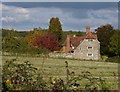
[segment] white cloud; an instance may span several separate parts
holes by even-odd
[[[14,21],[14,18],[13,17],[5,16],[7,17],[2,17],[2,19],[1,20],[6,22],[10,22]]]
[[[16,10],[15,8],[13,12],[15,12],[17,14],[29,14],[29,11],[27,9],[23,8],[16,8]]]
[[[88,13],[89,17],[90,17],[93,18],[91,17],[104,18],[109,18],[115,15],[116,11],[115,9],[101,9],[97,10],[89,10]]]
[[[41,22],[48,22],[46,21],[52,17],[59,17],[64,16],[63,11],[62,13],[61,9],[55,8],[31,8],[30,10],[29,8],[30,14],[30,16],[32,21]]]
[[[1,3],[2,9],[3,10],[9,10],[9,7]]]
[[[29,11],[27,9],[19,7],[11,6],[7,6],[3,4],[2,5],[2,13],[3,17],[2,15],[2,21],[10,22],[8,21],[12,22],[10,21],[15,22],[19,22],[24,21],[29,19]]]
[[[114,9],[106,9],[94,10],[90,10],[86,13],[88,13],[88,15],[92,21],[91,23],[94,25],[100,25],[107,24],[108,23],[113,24],[113,25],[118,23],[118,12],[117,14],[116,9],[112,8]]]
[[[24,29],[26,25],[25,26],[24,22],[28,23],[32,23],[28,25],[32,27],[33,27],[33,24],[36,28],[36,26],[40,27],[47,28],[49,24],[49,19],[52,17],[59,17],[61,22],[62,22],[63,26],[63,30],[84,30],[85,28],[85,26],[90,25],[92,28],[92,30],[97,27],[101,25],[103,25],[109,23],[114,24],[112,25],[117,25],[118,21],[117,16],[118,15],[116,11],[118,10],[116,9],[107,9],[91,10],[84,10],[84,12],[86,12],[84,16],[88,16],[84,18],[82,17],[75,17],[76,13],[72,11],[75,11],[73,10],[64,11],[64,8],[60,9],[61,8],[49,7],[45,8],[41,7],[31,8],[24,8],[12,6],[7,6],[2,4],[3,12],[2,21],[9,23],[10,22],[15,22],[20,23],[23,25],[19,25],[14,23],[13,27],[17,27],[20,26]],[[77,13],[80,11],[79,9]],[[81,12],[80,12],[81,14],[83,13]]]

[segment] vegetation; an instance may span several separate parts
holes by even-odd
[[[33,56],[33,55],[38,55],[43,53],[45,54],[48,53],[49,51],[45,49],[42,49],[42,48],[35,48],[35,47],[31,46],[31,43],[30,43],[31,41],[26,40],[28,38],[30,39],[30,36],[27,35],[28,33],[25,32],[26,33],[26,36],[25,35],[23,36],[23,32],[21,36],[18,31],[15,30],[6,30],[4,29],[2,30],[3,34],[2,35],[4,36],[2,37],[2,51],[4,55],[4,53],[7,53],[5,55],[8,54],[8,55],[15,55],[18,54],[18,55],[21,55],[21,54],[26,54],[26,55],[28,54]],[[30,31],[30,34],[31,34],[31,31]],[[26,36],[28,36],[27,38]],[[33,36],[32,38],[34,38]],[[36,32],[36,31],[35,32]],[[21,32],[20,32],[21,33]],[[33,35],[34,35],[34,34]]]
[[[120,46],[119,45],[120,41],[119,38],[120,40],[119,36],[120,32],[119,30],[112,29],[114,28],[109,24],[105,24],[107,25],[104,25],[100,27],[99,26],[96,30],[98,39],[100,42],[100,49],[101,55],[107,55],[111,57],[115,56],[119,56],[120,54]]]
[[[34,46],[33,45],[34,40],[35,40],[40,37],[44,36],[47,32],[47,30],[40,28],[34,28],[34,29],[27,33],[27,35],[25,35],[25,39],[26,43],[30,46]]]
[[[97,28],[96,30],[98,38],[100,42],[101,49],[100,50],[103,59],[106,59],[106,62],[82,61],[78,60],[66,59],[53,59],[48,57],[48,53],[57,50],[61,51],[60,50],[62,46],[62,44],[65,40],[67,34],[72,35],[81,35],[85,33],[83,32],[68,31],[64,32],[62,29],[62,26],[60,22],[59,18],[51,18],[50,21],[49,29],[36,28],[32,29],[34,30],[21,32],[13,29],[9,30],[10,29],[2,29],[2,43],[3,65],[3,92],[7,91],[8,90],[45,90],[55,91],[55,92],[59,90],[65,91],[70,90],[74,91],[81,90],[91,90],[89,91],[96,90],[118,90],[118,83],[117,85],[118,77],[117,66],[119,65],[115,64],[120,62],[120,47],[118,43],[120,43],[119,36],[120,32],[119,30],[115,30],[112,26],[108,24]],[[27,57],[25,56],[38,56],[36,57]],[[15,58],[10,56],[14,55],[12,56],[18,56]],[[37,57],[40,56],[42,57]],[[64,61],[67,60],[66,62]]]
[[[74,32],[70,31],[66,32],[62,31],[62,26],[60,22],[59,18],[51,18],[50,21],[49,29],[43,29],[39,27],[40,28],[33,28],[32,30],[28,31],[22,31],[24,32],[13,30],[15,29],[2,29],[2,51],[4,55],[23,55],[27,54],[25,55],[37,56],[35,55],[40,56],[40,54],[46,54],[51,51],[60,50],[62,47],[62,43],[65,41],[66,37],[67,34],[71,34],[74,35],[72,34],[80,35],[84,33],[82,32]]]
[[[51,18],[50,20],[49,31],[54,33],[55,34],[57,38],[59,43],[61,44],[62,40],[63,40],[63,36],[62,25],[60,22],[59,18],[55,17],[57,18]]]
[[[106,59],[106,62],[119,63],[120,63],[120,57],[118,56],[113,56],[115,57],[110,57]]]
[[[108,46],[109,48],[110,53],[111,51],[112,56],[120,56],[120,43],[119,45],[120,41],[120,35],[119,37],[120,33],[120,30],[113,30],[113,34],[110,38],[110,41]]]
[[[59,44],[56,36],[51,32],[50,32],[45,35],[36,39],[37,40],[33,41],[33,45],[39,48],[43,48],[47,49],[51,51],[59,50]]]
[[[62,49],[62,45],[66,38],[66,35],[77,35],[79,36],[84,34],[84,32],[68,31],[63,31],[62,28],[62,24],[60,22],[59,18],[51,18],[50,20],[50,24],[48,29],[43,29],[39,27],[40,28],[33,28],[33,30],[27,32],[27,31],[22,32],[14,30],[14,29],[9,30],[7,29],[2,29],[2,43],[3,55],[4,53],[13,54],[29,54],[33,56],[34,55],[38,55],[50,52],[51,51],[60,51]],[[119,47],[120,40],[119,36],[120,32],[119,30],[113,29],[112,25],[108,24],[101,26],[96,29],[97,36],[99,41],[100,41],[100,51],[101,55],[110,57],[110,58],[118,56],[116,57],[119,57],[120,55],[120,45]]]
[[[108,45],[110,41],[110,36],[111,38],[112,34],[113,27],[109,24],[105,25],[104,25],[100,27],[99,26],[96,30],[98,39],[100,42],[100,44],[101,54],[105,55],[103,54],[108,54],[109,52],[109,50]]]
[[[10,60],[6,60],[8,59],[4,57],[3,60],[3,92],[4,92],[7,90],[41,90],[41,91],[45,90],[49,90],[53,92],[60,91],[60,90],[63,91],[67,92],[69,90],[73,91],[84,90],[88,91],[87,90],[91,91],[100,90],[106,91],[107,90],[118,90],[117,86],[117,82],[116,76],[117,78],[116,72],[117,74],[117,67],[115,71],[113,71],[115,69],[112,69],[118,66],[114,64],[111,65],[110,63],[103,64],[105,62],[96,62],[97,65],[101,63],[102,65],[102,66],[99,67],[99,66],[94,69],[94,74],[92,71],[90,73],[89,71],[81,68],[81,67],[85,67],[87,69],[87,64],[86,67],[84,65],[91,61],[86,61],[84,62],[82,61],[80,62],[85,63],[80,65],[78,70],[78,66],[80,61],[74,61],[73,62],[70,60],[65,61],[60,59],[61,60],[57,61],[59,59],[51,59],[49,60],[45,58],[41,59],[41,60],[37,58],[29,58],[29,60],[33,60],[34,61],[30,62],[26,59],[27,61],[23,60],[25,61],[21,60],[24,58],[19,58],[15,59],[14,57]],[[109,83],[107,78],[104,77],[104,75],[98,76],[98,74],[96,76],[94,75],[95,71],[96,70],[101,67],[105,67],[104,65],[106,65],[106,73],[108,72],[108,67],[113,70],[110,72],[113,73],[111,72],[115,73],[111,75],[114,79],[112,81],[110,77],[111,83]],[[49,72],[48,72],[47,68],[51,68]],[[52,70],[55,69],[57,68],[59,64],[59,68],[56,69],[58,70]],[[48,74],[50,73],[54,73],[54,74],[52,75]],[[89,69],[89,70],[93,70],[93,68]],[[64,70],[60,72],[59,72],[60,70]],[[99,72],[97,70],[96,73],[98,73]],[[101,72],[104,74],[105,74],[103,71]],[[72,63],[74,62],[74,66]],[[93,65],[91,65],[93,67],[95,66]],[[56,74],[56,76],[54,75],[55,74]],[[89,64],[90,66],[90,62]],[[89,65],[88,67],[90,67]],[[46,75],[47,73],[47,77]],[[53,62],[55,63],[52,63]],[[107,66],[108,65],[110,66]],[[104,70],[105,72],[105,69]],[[55,71],[57,72],[54,72]],[[76,72],[77,71],[79,72]],[[113,81],[113,84],[112,82]]]

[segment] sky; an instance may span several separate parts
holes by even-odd
[[[97,28],[101,26],[107,24],[111,24],[116,30],[118,27],[118,3],[116,2],[2,2],[0,6],[2,6],[0,9],[1,12],[2,10],[1,22],[2,20],[2,28],[12,29],[12,28],[20,31],[24,31],[24,30],[28,31],[34,28],[38,28],[39,27],[47,29],[49,25],[50,18],[54,17],[58,17],[60,20],[61,21],[63,30],[66,31],[72,30],[75,31],[85,31],[85,27],[88,26],[92,27],[91,28],[91,31],[93,31]]]
[[[2,0],[0,1],[7,2],[119,2],[119,0],[18,0],[20,1],[16,0]]]

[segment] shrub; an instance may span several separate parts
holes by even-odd
[[[40,75],[37,75],[37,68],[35,68],[32,64],[31,65],[29,61],[27,61],[22,64],[17,64],[15,61],[17,60],[15,59],[9,61],[8,62],[7,60],[3,66],[3,90],[39,90],[41,88],[43,89],[45,87],[45,83],[43,79]],[[44,86],[43,84],[44,82]]]
[[[118,56],[113,56],[115,57],[110,57],[106,59],[106,62],[111,62],[116,63],[120,63],[120,57]]]
[[[105,55],[102,55],[101,58],[103,59],[107,59],[109,57]]]
[[[81,72],[81,74],[77,76],[76,76],[74,72],[70,72],[68,68],[68,64],[67,61],[65,61],[66,65],[66,73],[67,71],[66,76],[67,78],[66,79],[67,83],[66,86],[68,90],[85,90],[90,91],[95,90],[93,91],[98,90],[108,90],[109,89],[109,85],[106,83],[105,79],[101,78],[102,77],[98,77],[92,76],[94,75],[89,72],[90,71],[85,71]]]

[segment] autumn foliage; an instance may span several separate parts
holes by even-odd
[[[38,37],[42,36],[46,33],[42,30],[44,29],[37,28],[35,28],[29,32],[26,36],[25,39],[28,45],[31,46],[32,46],[33,41]]]
[[[43,36],[36,38],[33,42],[33,46],[40,48],[44,48],[50,50],[50,51],[54,51],[59,49],[59,45],[58,40],[54,33],[50,32],[49,32]]]

